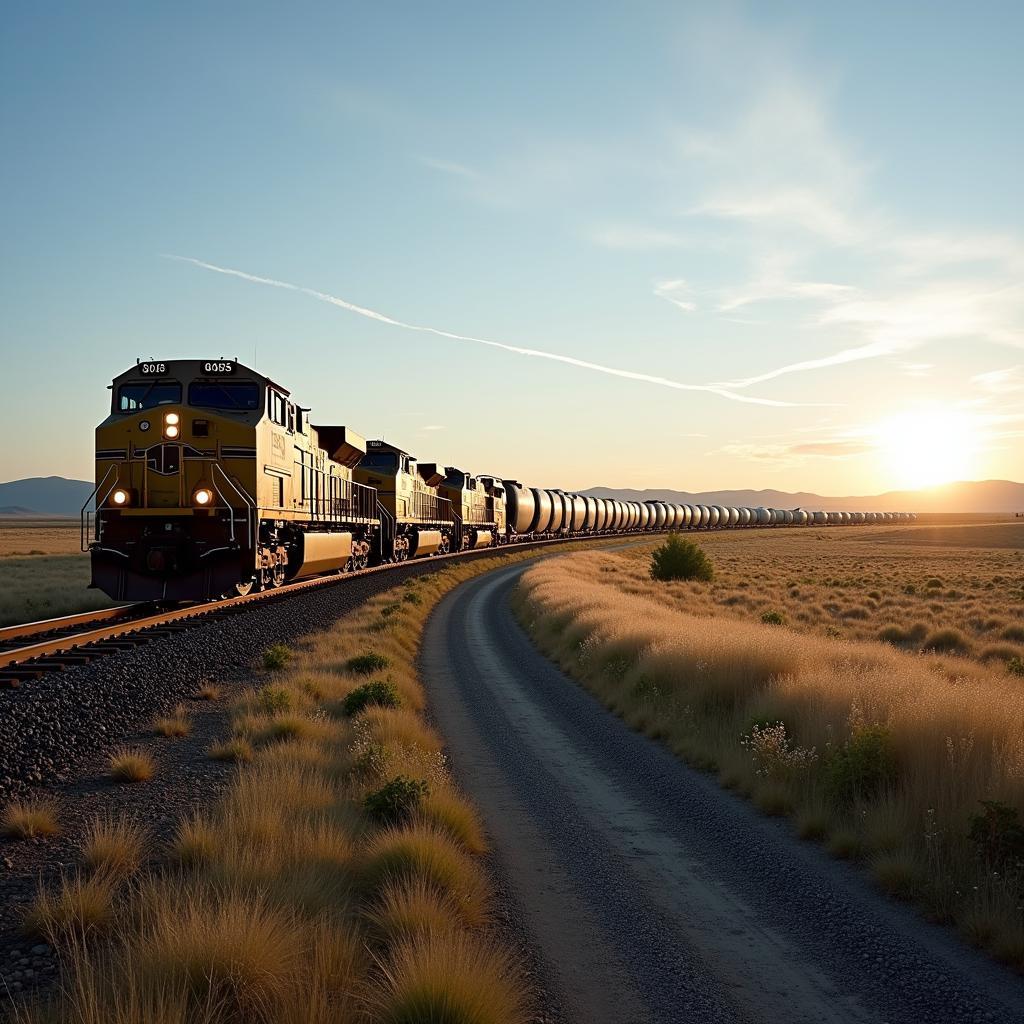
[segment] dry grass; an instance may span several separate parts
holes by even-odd
[[[188,736],[193,728],[186,707],[178,704],[171,715],[157,718],[153,724],[153,731],[160,736],[178,738]]]
[[[456,1024],[505,1024],[530,1020],[522,997],[523,980],[504,952],[463,933],[425,932],[401,943],[381,965],[383,983],[376,999],[377,1020],[384,1024],[422,1024],[435,1021]]]
[[[994,655],[981,661],[976,637],[986,633],[1002,635],[1024,620],[1024,602],[1011,596],[1022,580],[1021,553],[874,546],[868,530],[837,538],[838,531],[808,531],[795,535],[725,534],[703,538],[717,565],[712,584],[657,584],[645,575],[649,550],[618,553],[587,552],[548,560],[530,569],[516,598],[519,615],[543,648],[629,722],[697,765],[717,770],[723,783],[750,797],[767,813],[794,815],[801,835],[822,840],[836,856],[867,860],[880,885],[897,896],[919,900],[931,913],[981,932],[982,911],[972,895],[987,886],[992,951],[1012,949],[1020,924],[1018,885],[994,889],[988,872],[1005,873],[1006,865],[987,864],[967,831],[983,800],[995,800],[1024,815],[1024,690]],[[781,745],[741,744],[758,723],[783,723]],[[882,642],[874,638],[887,618],[915,641]],[[783,609],[788,625],[763,624],[760,615],[767,607]],[[842,616],[853,606],[866,616]]]
[[[3,558],[4,586],[0,595],[0,626],[4,626],[45,619],[108,607],[116,604],[100,591],[88,589],[91,577],[90,565],[87,555],[46,555],[35,557]],[[7,532],[0,529],[0,536]]]
[[[137,872],[143,864],[149,841],[147,831],[135,821],[125,818],[118,818],[109,815],[95,819],[88,827],[82,849],[83,862],[93,873],[116,877],[126,877]]]
[[[39,837],[49,837],[59,834],[56,803],[49,800],[35,800],[33,801],[18,801],[8,804],[0,817],[0,831],[6,838],[21,839],[29,839]]]
[[[510,1024],[523,1020],[527,988],[510,956],[496,944],[488,924],[489,887],[477,857],[487,847],[480,820],[450,779],[439,736],[422,719],[423,693],[415,671],[419,636],[431,608],[451,586],[490,567],[484,562],[440,572],[372,600],[327,633],[296,643],[290,663],[239,697],[232,709],[231,735],[210,749],[209,755],[239,764],[217,802],[179,823],[165,862],[139,867],[144,848],[135,834],[113,822],[96,823],[85,855],[93,874],[69,880],[36,907],[36,925],[61,945],[68,970],[53,1016],[80,1024],[192,1023],[321,1024],[342,1020],[451,1021]],[[371,650],[388,658],[386,674],[404,699],[398,709],[374,707],[351,719],[337,713],[344,696],[367,678],[345,668],[349,660]],[[398,775],[428,783],[430,794],[415,818],[403,827],[381,828],[364,814],[364,797]]]
[[[221,687],[211,682],[204,682],[199,688],[196,695],[198,699],[209,701],[214,701],[219,700],[223,692]]]
[[[148,781],[155,774],[155,764],[152,758],[144,751],[140,749],[122,749],[110,757],[109,772],[112,780],[122,783],[135,783]]]

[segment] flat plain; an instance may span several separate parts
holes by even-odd
[[[19,518],[0,519],[0,556],[6,585],[0,593],[0,626],[4,626],[108,607],[115,603],[98,591],[88,589],[90,576],[88,557],[81,552],[79,524],[73,521]]]
[[[715,565],[712,582],[658,582],[649,576],[652,543],[612,552],[585,552],[548,559],[527,571],[515,603],[521,620],[543,650],[633,726],[655,737],[684,759],[708,769],[770,814],[791,815],[801,836],[822,841],[833,854],[861,862],[884,890],[920,905],[932,918],[954,924],[971,941],[1024,968],[1024,917],[1020,905],[1024,864],[1024,524],[1004,523],[895,528],[774,530],[695,535]]]

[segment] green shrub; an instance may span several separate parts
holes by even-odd
[[[399,775],[377,790],[367,795],[364,800],[364,808],[367,814],[376,821],[386,825],[402,824],[409,820],[429,794],[429,787],[426,781],[411,779],[405,776]]]
[[[401,701],[393,682],[379,680],[366,683],[352,690],[344,699],[342,703],[342,708],[345,715],[351,717],[357,715],[371,705],[392,708],[396,708],[401,705]]]
[[[901,627],[897,625],[888,625],[880,630],[877,638],[881,641],[896,645],[904,644],[910,641],[911,638],[909,633]]]
[[[1016,676],[1024,677],[1024,659],[1015,655],[1009,659],[1006,666],[1009,673]]]
[[[761,623],[772,625],[786,625],[786,618],[784,613],[774,610],[769,610],[761,614]]]
[[[281,687],[265,686],[257,693],[257,702],[261,710],[268,714],[275,714],[290,710],[292,705],[291,693]]]
[[[382,618],[387,619],[391,617],[401,610],[401,603],[397,602],[393,602],[383,606],[380,610],[380,614]]]
[[[1024,828],[1019,821],[1017,809],[995,800],[980,801],[984,812],[971,816],[968,837],[975,845],[979,855],[989,870],[1002,869],[1008,866],[1019,868],[1024,861]]]
[[[889,744],[888,730],[882,725],[862,725],[857,728],[843,746],[832,751],[826,762],[825,771],[826,788],[833,801],[840,804],[849,804],[856,800],[870,798],[895,777],[895,763]]]
[[[677,534],[670,534],[663,544],[652,552],[650,574],[652,578],[662,581],[683,580],[691,580],[710,581],[714,575],[714,568],[709,558],[699,545]]]
[[[276,644],[269,647],[264,651],[263,658],[263,665],[265,669],[273,671],[282,669],[287,665],[291,658],[292,654],[291,650],[284,644]]]
[[[345,664],[346,670],[352,673],[362,675],[369,675],[387,668],[390,664],[390,660],[385,656],[372,652],[352,657]]]

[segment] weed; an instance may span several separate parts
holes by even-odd
[[[382,671],[390,666],[390,659],[383,655],[374,652],[370,652],[349,658],[346,662],[345,667],[348,672],[358,675],[370,675],[378,671]]]
[[[292,652],[288,646],[283,644],[274,644],[267,648],[263,654],[263,667],[269,671],[277,671],[285,668],[292,658]]]
[[[116,877],[128,876],[137,871],[142,864],[148,842],[147,832],[136,822],[125,818],[117,819],[108,815],[93,820],[87,830],[82,849],[83,860],[88,868],[95,873]]]
[[[181,705],[177,705],[172,715],[158,718],[153,723],[154,732],[165,737],[183,737],[189,735],[192,727],[188,715],[187,709]]]
[[[882,725],[858,724],[842,747],[832,751],[825,765],[825,782],[828,793],[836,803],[843,805],[875,796],[883,786],[892,781],[895,775],[895,763],[890,746],[889,731]]]
[[[402,824],[409,820],[418,809],[429,794],[429,786],[425,781],[411,779],[405,776],[399,775],[377,790],[367,795],[364,800],[364,809],[369,816],[378,822],[389,825]]]
[[[260,710],[269,715],[273,715],[292,710],[292,694],[285,688],[278,686],[265,686],[258,692],[256,700]]]
[[[214,760],[230,762],[246,762],[251,761],[254,755],[253,747],[249,741],[241,737],[236,737],[212,745],[207,752],[209,757]]]
[[[774,610],[769,610],[762,613],[761,617],[761,622],[765,624],[782,626],[786,624],[786,616],[781,612]]]
[[[342,703],[342,708],[345,715],[349,717],[357,715],[370,706],[378,706],[388,708],[397,708],[401,706],[401,700],[394,684],[389,681],[382,681],[378,680],[360,685],[348,693]]]
[[[1012,867],[1018,869],[1024,865],[1024,826],[1020,823],[1017,809],[995,800],[985,800],[981,802],[983,813],[972,815],[969,825],[968,836],[989,871]]]
[[[1008,660],[1006,664],[1006,668],[1009,673],[1015,676],[1024,677],[1024,659],[1020,656],[1015,655]]]

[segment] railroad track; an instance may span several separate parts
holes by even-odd
[[[106,657],[189,630],[199,623],[244,611],[249,605],[284,599],[298,591],[341,584],[348,580],[396,568],[396,564],[384,564],[356,571],[301,580],[276,589],[225,599],[154,612],[152,605],[130,605],[25,624],[0,629],[0,688],[12,688],[45,675]],[[482,557],[567,543],[566,539],[551,539],[433,556],[426,560],[398,563],[405,566],[431,565],[469,556]],[[618,539],[613,535],[602,539]]]

